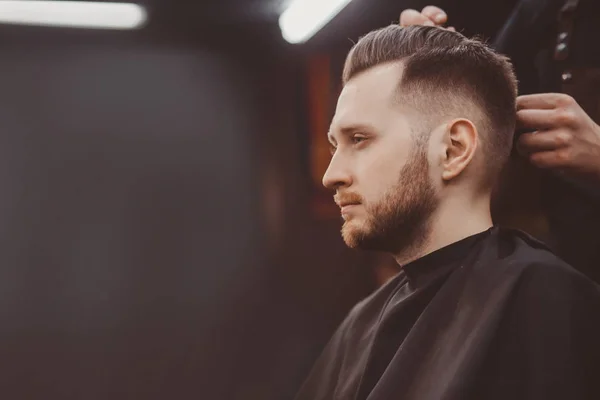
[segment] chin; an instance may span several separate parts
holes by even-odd
[[[365,236],[366,232],[361,228],[363,227],[357,226],[356,222],[346,221],[342,227],[341,231],[342,237],[346,245],[350,248],[356,248],[360,247],[361,238]]]
[[[346,222],[343,226],[341,232],[343,240],[348,247],[353,249],[372,250],[380,250],[373,239],[371,230],[364,224],[360,224],[355,221],[353,222]]]
[[[358,223],[355,221],[347,221],[343,226],[341,231],[342,237],[346,245],[352,249],[358,249],[366,251],[371,251],[391,253],[396,253],[414,245],[413,238],[411,235],[406,235],[399,231],[397,235],[391,236],[383,234],[377,232],[374,227],[370,226],[365,223]]]

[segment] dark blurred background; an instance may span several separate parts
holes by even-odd
[[[398,20],[402,8],[421,8],[430,1],[356,0],[306,45],[289,45],[282,38],[276,21],[288,0],[146,0],[149,22],[142,30],[124,32],[0,26],[0,392],[5,399],[153,399],[175,398],[268,400],[291,398],[336,326],[355,303],[375,289],[385,278],[385,259],[346,250],[339,236],[339,218],[327,210],[312,171],[315,133],[329,115],[318,111],[320,79],[335,87],[344,55],[361,34]],[[478,33],[491,38],[506,17],[514,2],[444,1],[436,3],[448,10],[452,23],[468,34]]]

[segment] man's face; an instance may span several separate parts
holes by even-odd
[[[399,64],[378,66],[359,75],[346,84],[340,96],[329,134],[329,139],[334,149],[333,157],[323,179],[324,186],[336,190],[335,201],[340,206],[344,223],[342,230],[343,239],[349,247],[392,252],[399,252],[422,241],[428,232],[428,220],[438,204],[436,193],[429,174],[428,148],[425,140],[415,142],[415,137],[421,135],[427,136],[427,132],[418,132],[411,122],[415,119],[394,100],[402,68]]]

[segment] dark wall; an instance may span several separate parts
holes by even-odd
[[[0,164],[0,250],[0,352],[2,359],[1,387],[15,398],[161,398],[187,380],[189,362],[198,376],[215,349],[214,332],[222,328],[224,316],[239,305],[232,304],[244,285],[251,283],[251,270],[264,263],[262,226],[259,203],[260,181],[254,136],[259,132],[251,74],[234,61],[234,56],[206,49],[143,45],[95,44],[91,46],[64,43],[39,45],[28,43],[3,48],[0,63]]]
[[[62,34],[58,37],[28,33],[25,37],[0,42],[0,320],[0,393],[12,399],[137,399],[188,398],[225,399],[279,399],[291,396],[333,329],[346,312],[370,288],[363,258],[350,254],[339,240],[338,221],[322,221],[311,215],[303,106],[303,55],[276,44],[269,46],[251,41],[227,46],[119,40],[117,36],[94,40]]]

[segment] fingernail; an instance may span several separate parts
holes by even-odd
[[[434,26],[434,23],[430,20],[428,20],[424,22],[423,25],[426,26]]]
[[[436,15],[435,18],[434,18],[437,23],[441,23],[445,20],[446,16],[446,14],[442,13],[440,13]]]

